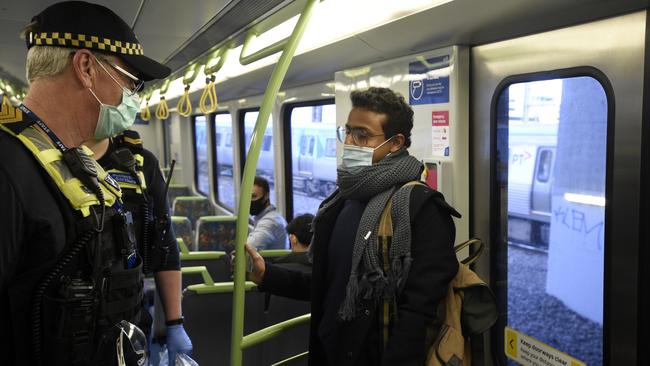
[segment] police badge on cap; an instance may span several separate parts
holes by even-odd
[[[119,57],[138,73],[138,78],[146,81],[163,78],[170,74],[170,68],[156,61],[145,56],[143,48],[132,29],[117,15],[109,9],[101,5],[78,1],[68,1],[55,4],[47,8],[33,18],[30,32],[25,36],[28,49],[34,46],[52,46],[76,48],[82,48],[113,55]]]

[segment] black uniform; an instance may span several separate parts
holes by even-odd
[[[423,365],[426,357],[426,327],[434,318],[438,303],[446,294],[449,283],[456,273],[458,265],[453,248],[455,228],[451,215],[457,215],[456,211],[447,205],[440,193],[418,185],[413,188],[410,200],[410,213],[412,233],[411,252],[413,260],[405,286],[397,301],[397,322],[393,324],[385,350],[381,344],[379,304],[367,304],[364,312],[352,321],[344,322],[336,314],[345,295],[346,284],[349,279],[354,237],[366,203],[348,200],[329,208],[314,224],[313,257],[313,269],[311,274],[288,270],[268,263],[261,289],[277,295],[306,300],[311,300],[311,318],[309,360],[310,366],[325,365]]]
[[[117,182],[101,174],[93,184],[91,176],[67,158],[77,156],[77,163],[96,169],[92,159],[81,149],[67,149],[52,132],[48,138],[32,125],[37,124],[44,130],[49,131],[43,121],[26,107],[22,106],[4,118],[0,135],[0,153],[7,158],[0,160],[0,200],[4,205],[0,218],[0,301],[1,357],[6,358],[8,364],[33,364],[37,361],[54,365],[86,365],[104,358],[99,349],[106,331],[121,320],[137,323],[140,319],[142,295],[142,263],[134,249],[136,244],[130,217],[121,204]],[[55,175],[61,179],[61,188],[55,182]],[[62,186],[74,192],[64,194]],[[75,208],[82,201],[87,203]]]
[[[169,207],[165,189],[166,184],[159,167],[158,159],[148,150],[142,147],[141,143],[130,143],[125,141],[139,140],[139,135],[134,131],[125,131],[123,134],[111,140],[107,151],[98,162],[121,185],[123,195],[122,199],[126,209],[132,212],[138,240],[140,253],[144,253],[145,240],[155,245],[151,260],[150,270],[153,272],[169,270],[180,270],[179,248],[169,218]],[[144,161],[141,167],[144,176],[146,188],[146,202],[143,202],[142,194],[124,186],[122,182],[132,179],[127,172],[114,173],[113,170],[122,170],[111,156],[118,148],[126,148],[134,155],[138,154],[142,156]],[[150,216],[151,222],[145,236],[145,216]],[[145,204],[149,205],[149,214],[143,213]],[[155,236],[162,234],[160,238]]]

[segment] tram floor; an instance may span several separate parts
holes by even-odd
[[[547,254],[542,252],[529,250],[510,245],[508,249],[508,325],[577,359],[581,360],[590,366],[598,366],[603,364],[602,352],[603,348],[603,329],[601,325],[582,316],[569,308],[561,301],[555,297],[546,293]],[[511,360],[508,365],[516,365]]]

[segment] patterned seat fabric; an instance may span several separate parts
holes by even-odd
[[[169,204],[173,204],[174,201],[176,197],[185,196],[191,196],[192,194],[189,187],[187,185],[171,184],[170,184],[167,196],[168,196],[168,200]]]
[[[199,251],[224,251],[229,254],[234,248],[235,242],[236,222],[232,216],[209,216],[207,217],[201,217],[197,223],[198,237],[197,247]]]
[[[192,225],[189,218],[181,216],[171,216],[172,226],[176,237],[182,239],[187,247],[191,250],[195,247],[193,238]]]
[[[197,196],[191,196],[189,197],[184,196],[175,198],[173,208],[174,216],[183,216],[188,217],[192,225],[192,229],[196,227],[196,223],[199,218],[203,216],[209,216],[214,214],[213,209],[207,197]]]

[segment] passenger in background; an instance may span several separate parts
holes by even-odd
[[[312,214],[303,214],[296,217],[288,224],[286,229],[291,246],[292,253],[277,259],[273,262],[281,267],[301,271],[307,273],[311,273],[311,263],[308,257],[308,252],[313,234],[311,227],[314,217]]]
[[[274,205],[270,204],[270,190],[268,181],[264,177],[255,176],[251,199],[250,214],[254,216],[254,228],[249,235],[246,242],[257,249],[288,249],[287,235],[285,230],[286,226],[286,221]]]
[[[342,161],[337,171],[337,190],[321,204],[313,223],[314,236],[310,248],[313,266],[311,275],[269,264],[250,246],[245,247],[252,259],[253,271],[248,278],[260,285],[258,289],[277,295],[311,301],[311,321],[308,358],[310,366],[331,365],[381,365],[422,366],[427,356],[427,328],[435,318],[437,306],[447,293],[448,285],[457,272],[458,264],[453,248],[455,229],[452,217],[460,215],[445,202],[442,194],[421,184],[404,185],[420,179],[423,167],[419,160],[408,153],[414,112],[403,97],[386,88],[372,88],[351,93],[352,107],[345,126],[339,126],[339,139],[344,143]],[[380,215],[390,201],[391,205],[392,228],[390,236],[378,237]]]
[[[118,136],[98,140],[94,139],[84,144],[94,151],[94,157],[120,186],[125,209],[132,213],[139,253],[144,262],[143,271],[146,276],[153,275],[164,312],[164,319],[167,325],[165,338],[168,350],[169,364],[174,365],[177,352],[190,354],[192,350],[192,343],[183,326],[183,318],[181,308],[181,279],[179,249],[171,225],[168,202],[165,193],[165,182],[159,167],[159,162],[153,153],[143,147],[139,134],[132,130],[122,131],[132,125],[133,119],[121,126],[113,123],[109,124],[113,129],[106,134]],[[150,316],[143,316],[139,326],[149,337],[152,323]],[[158,359],[157,348],[148,343],[152,352],[150,359],[154,361]],[[153,296],[144,298],[143,307],[153,307]],[[149,315],[148,308],[144,310],[143,314]]]

